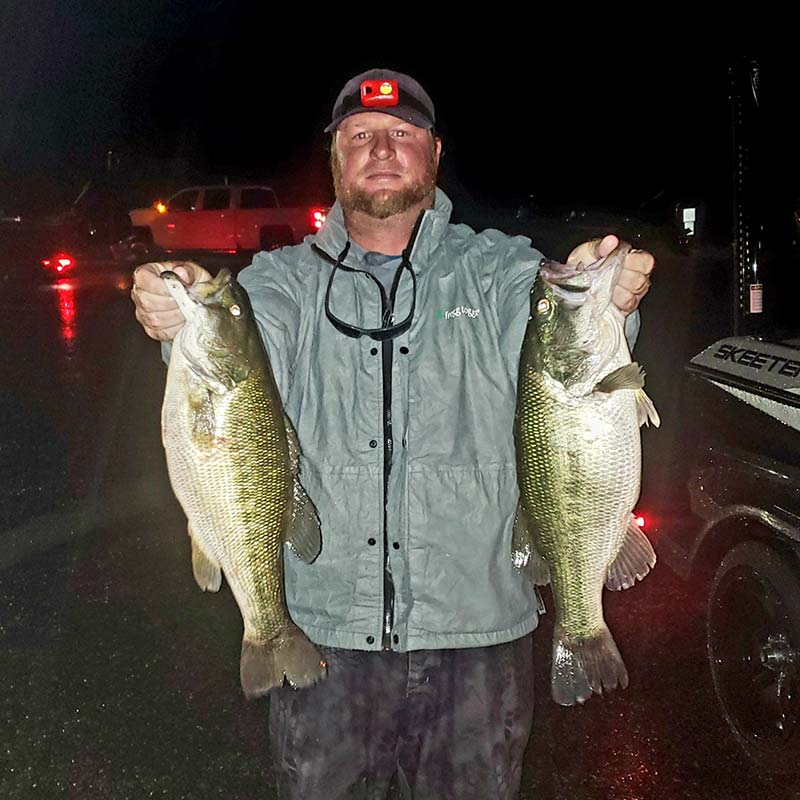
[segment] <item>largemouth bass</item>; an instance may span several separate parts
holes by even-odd
[[[640,490],[641,453],[639,427],[645,422],[660,423],[655,407],[643,391],[644,373],[631,359],[624,333],[624,318],[610,299],[629,246],[622,243],[612,254],[585,267],[543,262],[530,294],[530,315],[521,353],[514,434],[521,502],[514,528],[513,559],[538,584],[551,583],[555,606],[551,678],[552,699],[565,706],[584,702],[591,694],[628,686],[627,670],[604,619],[602,599],[603,585],[614,590],[629,588],[655,565],[655,553],[631,514]]]
[[[173,271],[160,274],[186,320],[173,342],[162,414],[162,435],[172,487],[188,518],[194,577],[202,590],[219,591],[224,573],[243,617],[244,631],[240,667],[241,686],[246,697],[256,697],[287,681],[296,688],[313,684],[325,676],[325,664],[316,648],[290,619],[285,605],[282,558],[284,541],[309,563],[318,555],[321,545],[318,515],[298,480],[299,448],[293,428],[284,415],[272,371],[246,294],[226,269],[213,279],[187,288]]]

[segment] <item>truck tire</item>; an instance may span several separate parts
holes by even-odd
[[[783,553],[763,542],[753,540],[736,544],[723,558],[714,578],[708,601],[706,619],[706,642],[714,689],[726,721],[741,746],[763,771],[785,775],[800,775],[800,579],[794,557]]]
[[[265,250],[270,250],[279,248],[287,245],[291,245],[295,243],[293,229],[287,225],[274,225],[270,226],[263,226],[260,230],[260,249]]]

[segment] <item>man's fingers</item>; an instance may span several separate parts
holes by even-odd
[[[151,263],[141,265],[134,270],[133,277],[133,286],[132,291],[134,298],[143,294],[168,296],[169,292],[159,274],[166,270],[158,268],[163,265]]]
[[[614,290],[612,296],[612,303],[626,315],[630,313],[636,309],[641,301],[641,297],[618,285]]]
[[[617,285],[636,295],[642,296],[648,291],[650,284],[650,280],[648,275],[641,272],[637,272],[629,269],[624,269],[620,274]]]
[[[187,268],[183,266],[176,266],[173,271],[180,277],[182,281],[188,285],[194,283],[194,278],[193,274],[189,272]]]
[[[650,288],[650,275],[653,269],[655,261],[653,256],[648,252],[636,249],[629,252],[626,257],[612,296],[612,302],[626,315],[635,310]]]
[[[586,266],[600,259],[605,257],[615,249],[619,243],[619,239],[614,235],[608,235],[600,239],[591,240],[580,245],[571,252],[567,260],[567,264],[581,264]]]
[[[655,262],[654,257],[648,252],[638,249],[630,251],[625,259],[624,265],[624,269],[641,273],[648,275],[652,272]]]
[[[137,306],[136,313],[136,317],[143,326],[154,329],[169,328],[181,325],[185,321],[182,312],[176,307],[172,309],[157,311],[149,310],[141,306]]]
[[[133,273],[133,285],[139,290],[147,291],[154,294],[168,295],[168,291],[160,276],[164,271],[174,271],[186,284],[192,284],[196,282],[210,279],[211,275],[204,269],[193,262],[179,261],[168,261],[166,262],[151,262],[140,265]]]
[[[617,236],[613,235],[608,235],[599,240],[593,240],[592,244],[596,244],[594,251],[596,258],[603,258],[611,253],[619,244],[619,240]]]
[[[143,291],[134,285],[131,291],[131,297],[136,306],[140,307],[147,311],[164,311],[176,308],[176,303],[170,294],[157,294],[147,291]]]
[[[143,328],[146,334],[151,338],[160,341],[172,341],[179,331],[182,325],[175,326],[168,328],[151,328],[143,324]]]
[[[173,339],[184,323],[184,317],[160,276],[165,271],[174,271],[187,284],[210,279],[210,273],[192,262],[152,262],[141,265],[134,271],[131,297],[136,309],[135,316],[149,337],[166,342]]]

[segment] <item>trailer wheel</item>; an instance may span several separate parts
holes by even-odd
[[[706,620],[707,648],[714,687],[724,718],[742,747],[767,772],[800,775],[800,579],[790,559],[761,541],[746,541],[735,546],[724,556],[716,573],[708,602]]]
[[[270,250],[294,244],[294,234],[291,226],[285,225],[275,225],[271,226],[263,226],[260,230],[260,248],[263,250]]]

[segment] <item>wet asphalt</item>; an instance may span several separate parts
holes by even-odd
[[[212,596],[198,592],[192,578],[185,521],[169,487],[159,435],[159,411],[165,375],[157,344],[147,339],[134,321],[129,297],[130,267],[96,263],[61,281],[46,279],[34,269],[0,274],[0,557],[0,798],[275,798],[266,729],[268,701],[245,702],[237,683],[241,620],[228,589]],[[702,591],[684,585],[662,563],[639,587],[606,599],[607,617],[627,663],[632,682],[628,689],[568,710],[551,703],[548,686],[550,615],[545,617],[536,638],[535,722],[524,768],[522,798],[533,800],[735,800],[800,798],[800,789],[775,776],[764,776],[740,751],[718,713],[705,660]]]

